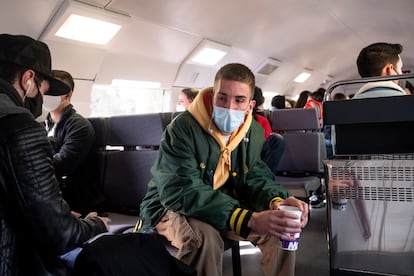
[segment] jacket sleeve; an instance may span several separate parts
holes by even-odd
[[[53,157],[56,174],[59,177],[73,173],[77,168],[85,159],[93,146],[95,139],[95,135],[94,130],[88,120],[75,114],[66,121],[61,132],[62,132],[57,139],[59,139],[57,149]]]
[[[261,126],[257,122],[253,122],[249,134],[249,142],[246,150],[246,163],[248,169],[242,181],[243,185],[238,185],[239,193],[242,197],[244,202],[254,210],[257,211],[265,210],[269,209],[269,203],[275,198],[286,198],[289,196],[287,190],[277,183],[273,174],[269,168],[261,158],[260,154],[263,144],[263,137],[261,129],[260,131]]]
[[[39,247],[50,252],[60,254],[80,245],[85,241],[97,234],[106,231],[105,226],[101,220],[97,218],[82,220],[71,215],[70,208],[62,198],[54,172],[53,166],[51,149],[43,128],[38,123],[31,119],[20,123],[21,127],[13,133],[9,143],[9,156],[11,165],[17,185],[16,190],[18,203],[21,208],[22,219],[26,228],[25,231],[32,241]]]

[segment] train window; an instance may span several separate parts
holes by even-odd
[[[143,114],[148,113],[166,112],[170,110],[170,102],[173,101],[175,106],[175,101],[171,96],[171,91],[162,89],[148,89],[126,88],[120,88],[109,86],[99,86],[97,85],[92,87],[91,100],[91,104],[90,108],[91,112],[90,116],[95,117],[101,117],[121,115]]]

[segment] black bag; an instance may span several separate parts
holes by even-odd
[[[146,276],[183,276],[187,275],[196,276],[195,270],[180,261],[174,257],[166,250],[165,246],[157,236],[149,234],[133,233],[126,234],[104,235],[93,242],[85,245],[76,259],[74,267],[74,275],[84,276],[129,276],[133,275]]]

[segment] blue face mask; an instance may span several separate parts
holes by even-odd
[[[244,118],[246,114],[246,110],[235,110],[219,107],[214,105],[213,108],[213,113],[212,117],[218,129],[224,133],[231,133],[241,126],[240,125],[244,122]]]

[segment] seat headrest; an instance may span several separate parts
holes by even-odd
[[[319,124],[318,115],[316,109],[312,108],[290,108],[288,109],[278,109],[271,112],[271,123],[273,131],[289,131],[312,130],[319,130]]]

